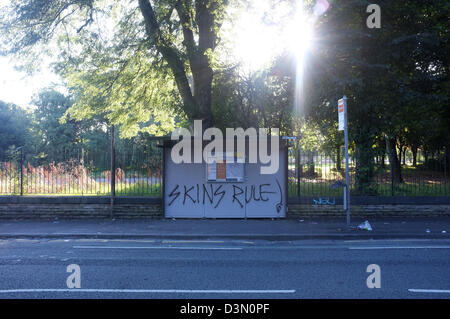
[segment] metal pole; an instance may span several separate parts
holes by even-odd
[[[347,185],[345,185],[343,189],[343,206],[344,210],[347,210],[347,205],[346,201],[347,193]]]
[[[347,98],[344,94],[343,100],[344,98],[344,112],[345,120],[344,125],[345,143],[345,147],[346,169],[346,202],[345,200],[347,211],[347,227],[350,227],[350,190],[349,169],[349,165],[348,144],[348,126],[347,105]]]
[[[110,215],[111,219],[113,218],[114,214],[113,215],[113,210],[115,194],[115,169],[116,171],[115,164],[115,152],[114,131],[114,125],[112,125],[111,128],[111,174],[110,172],[111,180],[111,188]]]
[[[21,154],[20,157],[21,155],[20,162],[20,180],[21,182],[20,195],[23,196],[23,148],[20,149]]]

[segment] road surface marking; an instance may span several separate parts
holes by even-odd
[[[260,294],[288,294],[295,293],[296,290],[292,289],[293,290],[195,290],[173,289],[86,289],[74,288],[72,289],[18,289],[0,290],[0,293],[20,293],[53,292],[92,292],[115,293],[201,293],[224,294],[247,294],[251,293]]]
[[[163,240],[162,243],[224,243],[224,241],[220,241],[206,240]]]
[[[150,242],[154,243],[157,241],[155,240],[147,240],[131,239],[110,239],[107,241],[112,242],[141,242],[150,243]]]
[[[238,247],[184,247],[152,246],[73,246],[73,248],[80,249],[169,249],[190,250],[242,250],[242,248]]]
[[[369,239],[365,240],[344,240],[343,242],[353,243],[362,242],[373,242],[376,240],[372,239]]]
[[[450,249],[450,246],[366,246],[362,247],[348,247],[348,249],[355,250],[367,250],[386,249]]]
[[[115,242],[132,243],[156,243],[156,240],[148,240],[130,239],[110,239],[107,241],[111,242]]]
[[[355,243],[360,242],[369,243],[391,242],[427,242],[435,240],[433,239],[375,239],[359,240],[355,240],[351,239],[353,240],[345,240],[342,242],[351,243]],[[448,240],[442,239],[438,239],[441,241],[446,241]]]
[[[428,293],[450,293],[450,290],[446,290],[430,289],[409,289],[407,290],[411,292]]]

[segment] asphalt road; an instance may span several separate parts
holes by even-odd
[[[295,298],[450,298],[450,240],[387,240],[339,241],[311,240],[283,242],[232,240],[131,240],[69,239],[47,240],[12,239],[0,241],[0,298],[243,298]],[[381,288],[367,288],[367,267],[372,264],[379,265]],[[80,288],[68,288],[66,282],[71,273],[66,271],[69,264],[80,265]]]

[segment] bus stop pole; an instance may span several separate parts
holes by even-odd
[[[346,185],[345,189],[346,193],[346,198],[345,202],[347,211],[346,215],[347,223],[347,227],[350,227],[350,190],[349,169],[349,165],[348,144],[348,129],[347,108],[347,98],[344,94],[343,101],[344,99],[344,126],[345,144],[345,148],[346,170]]]

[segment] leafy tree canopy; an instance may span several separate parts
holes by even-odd
[[[219,41],[219,30],[225,18],[227,0],[193,0],[189,1],[167,0],[138,0],[120,1],[86,0],[29,0],[25,1],[11,0],[9,5],[3,8],[0,18],[3,37],[1,48],[3,54],[14,54],[33,63],[25,65],[35,67],[37,58],[44,48],[51,53],[58,52],[59,61],[56,65],[58,72],[64,76],[77,98],[66,114],[79,119],[102,113],[111,123],[122,125],[124,136],[133,136],[139,131],[162,134],[171,130],[177,121],[184,122],[199,119],[204,121],[206,127],[212,125],[211,97],[214,51]]]
[[[30,134],[27,132],[30,125],[30,114],[25,110],[13,104],[8,104],[0,100],[0,160],[5,160],[6,150],[11,147],[17,148],[25,145],[30,138]]]

